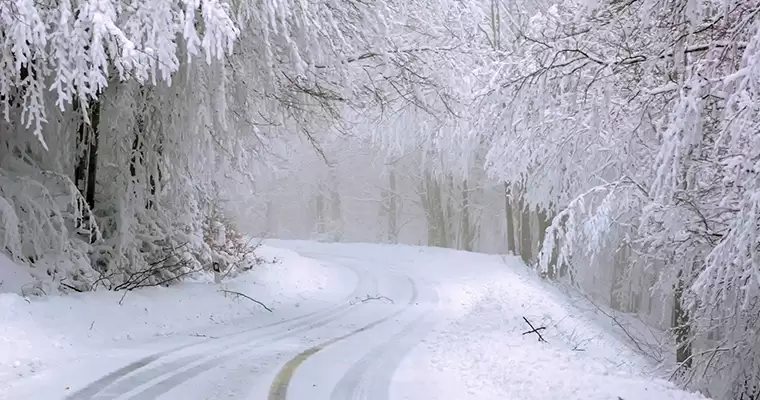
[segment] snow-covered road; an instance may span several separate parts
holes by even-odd
[[[326,244],[292,241],[270,241],[270,245],[288,248],[316,261],[305,265],[323,272],[299,284],[312,283],[320,289],[303,287],[300,296],[276,291],[258,293],[251,284],[233,283],[225,288],[276,303],[271,314],[259,311],[245,315],[227,315],[224,323],[177,323],[164,335],[149,334],[151,324],[128,340],[102,341],[86,351],[89,342],[68,332],[73,354],[37,355],[48,367],[14,376],[0,373],[0,399],[259,399],[263,400],[358,399],[376,400],[399,399],[693,399],[702,398],[676,389],[668,383],[651,377],[649,362],[584,311],[570,304],[565,296],[530,275],[516,260],[440,249],[358,244]],[[197,293],[181,288],[166,297],[165,303],[187,291],[195,294],[195,300],[186,300],[185,306],[200,308],[218,301],[204,294],[212,284],[204,284]],[[34,320],[43,312],[32,309],[23,321],[28,333],[35,327],[38,336],[44,336],[43,322]],[[314,272],[285,265],[290,275],[272,275],[279,281],[298,278]],[[546,329],[542,331],[547,342],[539,342],[535,334],[523,335],[528,329],[523,317]],[[154,295],[134,300],[138,307],[162,300]],[[188,312],[185,308],[164,309],[166,319]],[[0,333],[8,339],[14,328],[8,323]],[[53,300],[39,307],[59,308]],[[257,287],[270,289],[276,282],[267,282]],[[289,282],[279,282],[285,291]]]

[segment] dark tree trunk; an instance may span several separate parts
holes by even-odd
[[[87,163],[88,160],[87,153],[88,148],[87,143],[87,128],[85,122],[81,119],[77,132],[76,155],[76,159],[74,173],[74,183],[81,193],[86,193],[85,173],[86,175]],[[74,101],[73,109],[76,113],[80,110],[79,103]]]
[[[446,209],[442,201],[441,184],[433,178],[430,174],[426,172],[423,184],[422,199],[428,223],[428,245],[435,247],[446,247],[447,234],[445,213]]]
[[[388,239],[390,243],[397,243],[398,239],[397,216],[398,211],[397,194],[396,174],[392,166],[389,172],[389,188],[388,211],[387,219],[388,221]]]
[[[268,234],[272,234],[275,233],[274,224],[275,218],[273,202],[271,200],[267,200],[266,205],[266,229]]]
[[[90,106],[90,118],[91,126],[88,147],[88,158],[86,194],[86,200],[91,209],[94,209],[95,205],[95,194],[97,171],[97,167],[99,135],[100,105],[93,101]]]
[[[315,200],[316,212],[316,228],[318,234],[323,234],[325,231],[325,201],[324,196],[322,192],[322,187],[323,186],[319,185]]]
[[[463,180],[462,197],[462,220],[461,218],[462,230],[461,236],[462,238],[462,249],[468,251],[472,251],[473,249],[474,236],[470,218],[470,211],[469,209],[470,205],[467,180]]]
[[[692,367],[690,336],[690,329],[688,312],[683,306],[683,296],[684,284],[681,271],[679,272],[674,297],[672,324],[676,341],[676,360],[679,364],[683,362],[683,369],[689,369]]]
[[[142,118],[138,115],[136,123],[132,148],[132,154],[130,160],[130,175],[132,178],[136,178],[137,174],[136,168],[138,163],[142,165],[143,153],[142,149],[143,147],[140,139],[143,134],[143,123]]]
[[[85,123],[84,118],[80,121],[77,133],[77,139],[74,178],[75,185],[84,198],[87,205],[91,211],[95,209],[95,195],[97,180],[97,155],[98,151],[99,135],[100,103],[96,101],[89,101],[90,124]],[[83,219],[77,220],[77,228],[85,227],[86,230],[90,231],[90,243],[94,242],[96,238],[94,230],[91,228],[95,225],[95,221],[88,220],[94,216],[90,214],[86,223]],[[73,109],[77,111],[81,109],[78,103],[74,103]]]
[[[149,191],[150,195],[146,205],[147,209],[155,209],[155,203],[157,194],[158,186],[162,180],[161,164],[161,160],[163,155],[163,146],[159,138],[159,143],[157,146],[156,151],[157,157],[155,165],[155,171],[152,171],[149,177]]]
[[[532,236],[530,220],[530,213],[526,203],[524,200],[524,194],[521,192],[517,210],[521,216],[521,220],[519,232],[520,238],[520,253],[524,262],[529,265],[532,261]]]
[[[155,166],[155,170],[150,170],[146,152],[145,135],[145,124],[142,116],[138,115],[136,118],[136,123],[134,131],[134,137],[132,145],[132,155],[130,161],[130,176],[134,179],[136,184],[142,183],[147,178],[148,190],[148,195],[145,204],[146,209],[154,209],[155,205],[156,195],[158,191],[158,186],[162,179],[162,174],[160,166],[160,162],[163,152],[162,143],[159,142],[153,150],[157,156]],[[142,167],[140,176],[138,178],[138,166]]]
[[[509,189],[509,186],[505,181],[504,186],[505,206],[505,210],[507,229],[507,235],[506,239],[507,243],[507,251],[512,253],[516,255],[517,253],[515,238],[515,225],[513,203]]]

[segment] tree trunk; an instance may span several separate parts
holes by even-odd
[[[529,266],[532,261],[532,234],[530,220],[530,213],[529,208],[524,200],[524,193],[520,193],[520,198],[518,202],[518,211],[521,215],[521,219],[519,228],[520,244],[519,252],[524,262]]]
[[[88,146],[87,180],[86,191],[86,201],[92,210],[95,208],[95,193],[97,170],[97,159],[99,136],[100,104],[97,102],[90,102],[90,132]]]
[[[539,210],[537,213],[538,228],[537,243],[536,249],[540,251],[543,247],[543,243],[546,235],[546,230],[550,227],[551,220],[548,216],[546,210]]]
[[[132,146],[132,155],[130,159],[130,176],[133,178],[137,178],[137,166],[140,165],[140,166],[144,165],[145,154],[144,153],[144,148],[145,122],[142,115],[137,113],[134,129],[134,136]]]
[[[322,194],[321,185],[319,185],[315,200],[316,212],[316,229],[318,234],[323,234],[325,230],[324,222],[325,206],[324,195]]]
[[[513,205],[508,185],[505,181],[504,185],[505,207],[506,231],[507,252],[517,255],[517,252],[515,238],[515,225]]]
[[[500,4],[498,0],[491,0],[491,24],[493,40],[492,41],[492,45],[494,49],[499,50],[500,48]]]
[[[446,222],[444,214],[445,213],[444,206],[442,202],[441,185],[431,177],[429,173],[426,173],[423,184],[423,203],[428,223],[428,246],[446,247]]]
[[[389,172],[389,188],[388,211],[387,217],[388,231],[388,239],[390,243],[398,243],[398,230],[397,226],[398,216],[397,217],[398,209],[397,189],[395,172],[392,165]]]
[[[77,188],[83,195],[86,191],[86,174],[88,158],[87,153],[88,149],[86,124],[82,118],[79,124],[77,134],[76,157],[74,176],[74,182]],[[80,110],[79,103],[75,101],[73,105],[73,110],[76,112]]]
[[[439,201],[441,205],[439,212],[439,225],[442,227],[441,232],[441,247],[450,248],[455,246],[455,240],[456,228],[452,217],[454,213],[451,196],[446,196],[445,194],[450,192],[453,185],[453,180],[450,176],[448,182],[438,185]]]
[[[461,248],[467,251],[472,251],[474,238],[473,237],[469,209],[470,207],[467,180],[464,180],[462,190],[462,216],[461,220],[462,230],[461,232],[462,244]]]
[[[161,162],[163,155],[163,149],[162,136],[159,136],[158,141],[157,147],[155,150],[157,156],[156,158],[155,171],[152,171],[149,177],[149,190],[150,196],[147,202],[146,207],[150,209],[155,209],[155,203],[157,200],[158,185],[160,184],[163,178],[161,170]]]
[[[688,311],[682,306],[683,297],[684,283],[682,277],[682,272],[679,272],[674,294],[672,325],[674,332],[676,343],[676,360],[679,364],[684,362],[684,368],[689,370],[692,366],[690,336],[690,329]]]
[[[625,311],[621,301],[618,292],[623,279],[623,263],[627,262],[627,258],[624,255],[622,247],[614,254],[612,283],[610,289],[610,305],[612,309],[619,311]]]
[[[339,242],[342,237],[342,217],[341,213],[342,207],[338,184],[337,172],[336,171],[335,166],[330,166],[330,191],[331,217],[330,232],[331,240]]]
[[[546,210],[537,211],[538,225],[538,232],[537,255],[543,248],[543,244],[546,239],[546,232],[550,226],[553,218],[549,216]],[[547,267],[547,277],[551,280],[556,278],[558,251],[559,253],[558,244],[559,246],[558,239],[555,240],[549,264]]]
[[[76,157],[74,175],[74,181],[77,188],[84,198],[85,202],[91,210],[94,210],[95,204],[95,195],[97,172],[97,158],[99,134],[98,128],[99,120],[100,104],[95,101],[90,101],[89,105],[90,119],[90,124],[85,123],[83,115],[78,128],[77,135]],[[95,222],[88,219],[87,221],[81,220],[77,220],[77,227],[84,227],[89,233],[89,240],[92,244],[95,240],[95,232],[91,229]],[[73,109],[76,111],[80,109],[79,103],[75,102]],[[92,214],[87,217],[92,219]]]
[[[268,234],[274,234],[274,223],[275,219],[274,208],[272,200],[268,199],[266,202],[266,229]]]

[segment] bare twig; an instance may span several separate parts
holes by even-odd
[[[531,323],[526,317],[523,317],[524,321],[530,326],[531,330],[522,334],[524,335],[532,333],[536,333],[538,337],[538,341],[541,342],[546,342],[546,341],[542,336],[539,331],[542,330],[546,329],[546,327],[543,327],[535,328]]]
[[[82,290],[68,284],[63,282],[60,282],[61,285],[65,287],[80,293],[82,292]]]
[[[216,339],[219,337],[213,336],[209,336],[204,334],[192,333],[188,336],[199,337],[212,339]]]
[[[250,245],[254,238],[250,236],[247,241],[243,246],[244,251],[238,256],[238,260],[230,265],[225,273],[221,279],[224,280],[230,273],[233,269],[239,267],[245,259],[249,254],[255,254],[255,252],[261,245],[264,239],[260,238],[256,244],[252,246]],[[256,260],[253,262],[257,262]]]
[[[688,369],[688,362],[704,355],[710,354],[710,358],[708,362],[710,362],[718,353],[727,352],[732,350],[732,348],[724,347],[715,347],[717,348],[710,349],[696,353],[692,354],[683,361],[679,363],[677,367],[671,374],[669,378],[672,381],[680,371],[683,370]]]
[[[32,289],[36,289],[43,293],[43,295],[47,295],[47,293],[39,286],[35,286],[35,284],[33,283],[29,283],[22,285],[21,289],[22,293],[24,292],[26,287],[31,285],[34,288]]]
[[[172,265],[155,265],[132,274],[122,283],[113,288],[114,291],[124,290],[129,291],[139,288],[144,287],[159,286],[193,273],[201,271],[199,269],[192,269],[183,273],[162,280],[157,282],[152,282],[146,283],[151,278],[155,276],[157,272],[169,270],[172,274],[186,267],[189,262],[185,260],[184,260]]]
[[[260,305],[265,309],[271,313],[273,312],[272,310],[263,303],[249,296],[239,292],[222,289],[218,290],[224,293],[228,293],[243,297],[248,299]]]
[[[379,295],[372,297],[368,296],[367,294],[365,298],[356,297],[353,301],[350,302],[351,306],[352,305],[356,304],[358,300],[358,302],[366,303],[373,300],[386,300],[392,304],[394,303],[394,301],[388,297]]]
[[[522,333],[522,335],[524,335],[537,332],[541,330],[545,330],[547,328],[543,326],[542,326],[538,328],[536,328],[533,330]]]
[[[338,65],[343,64],[349,64],[355,62],[378,57],[388,56],[394,54],[398,55],[428,52],[446,52],[456,50],[458,46],[453,47],[442,47],[438,48],[434,47],[426,47],[402,49],[388,50],[384,52],[375,52],[371,51],[355,56],[347,58],[341,61]],[[333,67],[337,65],[313,65],[314,68],[320,69]]]
[[[600,312],[607,317],[619,328],[623,331],[623,332],[641,353],[651,358],[656,361],[660,361],[659,357],[657,357],[651,353],[651,346],[645,342],[650,349],[650,351],[645,350],[642,346],[639,340],[625,327],[623,325],[615,316],[607,312],[594,302],[590,297],[579,291],[577,293],[592,305],[596,310]]]

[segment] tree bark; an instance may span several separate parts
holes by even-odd
[[[508,185],[505,181],[504,186],[505,208],[506,229],[506,233],[507,251],[512,254],[516,255],[517,253],[515,238],[515,225],[513,203]]]
[[[543,248],[543,244],[546,239],[546,232],[550,226],[553,218],[549,216],[548,212],[545,210],[537,211],[538,225],[538,238],[537,249],[540,249],[535,253],[538,254]],[[558,251],[558,240],[555,240],[549,264],[547,267],[547,277],[550,279],[556,279],[556,267]]]
[[[318,234],[323,234],[325,230],[324,222],[325,206],[324,195],[322,194],[321,185],[318,187],[318,191],[315,198],[316,214],[316,228]]]
[[[100,107],[99,102],[90,102],[90,123],[88,147],[87,174],[86,197],[86,201],[92,210],[95,208],[95,194],[97,171],[97,155],[98,151],[99,135]]]
[[[678,280],[675,288],[673,305],[672,328],[673,328],[676,342],[676,361],[680,364],[682,362],[685,369],[690,369],[692,366],[691,353],[692,355],[690,340],[690,328],[688,312],[683,306],[683,298],[684,282],[682,278],[682,272],[678,272]]]
[[[84,198],[85,202],[92,211],[95,207],[95,195],[97,172],[97,158],[99,134],[98,130],[100,106],[99,102],[94,101],[90,101],[88,106],[90,114],[90,124],[85,123],[83,114],[78,128],[74,176],[74,181],[75,185]],[[89,240],[92,244],[95,240],[95,232],[91,228],[95,223],[95,221],[81,219],[77,221],[77,227],[82,227],[86,225],[86,229],[90,231]],[[76,111],[80,109],[79,103],[75,102],[73,109]],[[91,214],[86,218],[93,218]]]
[[[274,226],[275,216],[273,203],[271,199],[267,199],[266,204],[266,227],[267,233],[271,234],[274,233]]]
[[[338,180],[335,166],[331,165],[330,168],[330,193],[331,217],[330,232],[331,240],[339,241],[342,236],[342,214],[341,216],[342,205],[338,185]]]
[[[398,209],[396,174],[392,165],[389,172],[389,187],[388,210],[387,218],[388,232],[388,239],[390,243],[398,243],[398,230],[397,226],[398,216],[397,217]]]
[[[474,238],[473,236],[469,210],[470,206],[467,180],[463,180],[462,195],[462,216],[461,221],[462,229],[461,233],[462,243],[462,249],[468,251],[472,251]]]
[[[88,149],[86,124],[82,118],[79,124],[77,134],[76,157],[74,176],[74,183],[81,193],[86,193],[86,177],[85,177],[88,159],[87,154]],[[78,101],[73,103],[73,109],[76,113],[80,109]]]
[[[619,296],[617,292],[623,278],[623,274],[622,267],[621,263],[627,262],[627,258],[621,257],[623,249],[619,249],[615,254],[613,264],[613,270],[612,283],[610,289],[610,305],[612,309],[619,311],[624,311]]]
[[[446,247],[446,237],[447,237],[444,205],[442,201],[441,186],[438,182],[434,180],[430,174],[426,172],[423,184],[423,203],[428,223],[428,246]]]
[[[529,265],[532,261],[532,234],[530,222],[530,212],[524,199],[524,193],[520,193],[520,199],[518,202],[518,211],[521,216],[521,220],[519,229],[520,241],[520,247],[519,251],[524,262]]]

